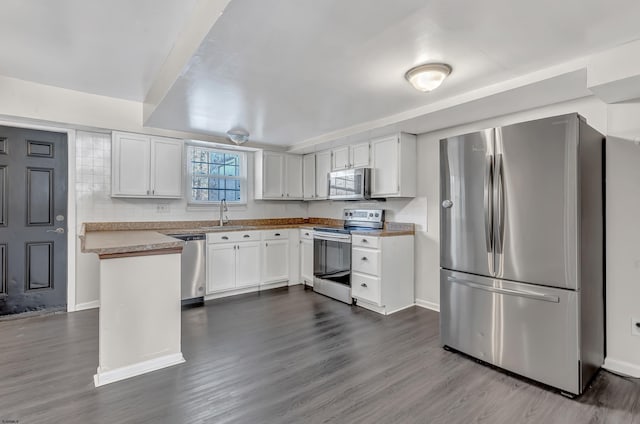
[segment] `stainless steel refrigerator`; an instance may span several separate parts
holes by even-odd
[[[604,361],[603,186],[603,135],[592,128],[576,113],[495,128],[440,140],[441,332],[442,344],[491,364],[559,389],[567,394],[580,394]]]

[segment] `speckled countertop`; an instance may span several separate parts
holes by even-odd
[[[171,234],[199,234],[212,232],[243,231],[278,229],[311,228],[315,226],[322,226],[343,227],[343,220],[320,218],[277,218],[273,219],[239,220],[231,221],[228,225],[221,227],[217,226],[215,221],[174,221],[152,222],[112,222],[84,223],[80,234],[81,251],[85,253],[95,253],[101,256],[113,255],[140,254],[144,252],[156,252],[164,250],[181,249],[185,242],[169,236]],[[386,222],[383,230],[354,231],[353,234],[381,237],[408,235],[415,235],[414,224]]]

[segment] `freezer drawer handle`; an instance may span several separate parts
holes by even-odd
[[[559,297],[540,293],[500,288],[478,284],[473,282],[452,277],[447,277],[448,281],[468,286],[469,287],[487,291],[500,294],[511,295],[555,303],[559,303],[560,301]]]

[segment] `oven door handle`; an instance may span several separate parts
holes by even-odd
[[[314,239],[333,241],[343,242],[346,243],[350,243],[351,241],[351,236],[349,235],[343,234],[337,235],[327,233],[319,232],[314,232],[313,235]]]

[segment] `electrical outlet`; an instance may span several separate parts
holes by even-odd
[[[170,212],[170,208],[169,204],[157,204],[156,212],[159,213],[168,213]]]
[[[631,321],[631,331],[632,335],[636,336],[640,336],[640,319],[638,318],[632,318]]]

